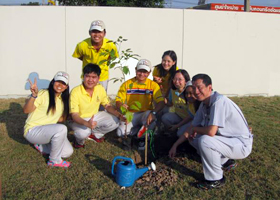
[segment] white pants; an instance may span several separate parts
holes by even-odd
[[[87,139],[89,135],[93,133],[97,139],[101,138],[107,133],[114,130],[115,129],[119,126],[119,119],[116,117],[104,111],[101,111],[94,115],[94,119],[93,120],[97,122],[97,126],[93,129],[92,130],[89,128],[85,126],[74,122],[71,124],[70,124],[72,129],[74,130],[74,135],[78,144],[83,145],[85,141],[86,137]],[[84,120],[88,120],[91,118],[84,118]]]
[[[71,156],[73,152],[73,149],[68,139],[67,138],[67,128],[65,125],[61,124],[49,124],[51,125],[38,126],[31,128],[27,133],[25,137],[30,143],[35,144],[41,144],[42,152],[47,153],[45,154],[50,154],[49,159],[51,161],[57,164],[61,163],[62,159],[60,158],[66,158]]]
[[[151,111],[149,109],[148,111],[142,112],[137,112],[133,114],[133,121],[128,124],[127,125],[126,135],[133,135],[137,134],[140,128],[144,125],[146,125],[147,118]],[[125,135],[125,123],[123,122],[121,122],[120,125],[117,130],[117,135],[120,137]],[[149,130],[153,130],[155,128],[156,124],[155,119],[148,127]]]
[[[161,119],[162,121],[162,122],[166,128],[167,129],[168,129],[173,125],[175,125],[181,122],[183,119],[180,117],[175,113],[167,112],[169,113],[165,113],[162,117]],[[188,123],[183,125],[184,126],[179,127],[179,128],[177,132],[177,136],[180,137],[183,133],[184,135],[184,133],[189,126],[190,128],[191,122]]]
[[[252,147],[253,137],[247,139],[241,138],[229,138],[221,136],[216,136],[218,135],[212,137],[207,135],[197,135],[195,139],[190,144],[195,147],[202,160],[204,175],[205,179],[211,181],[218,180],[222,179],[223,175],[222,165],[229,159],[243,159],[247,157],[251,153]]]

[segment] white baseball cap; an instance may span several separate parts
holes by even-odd
[[[91,23],[89,31],[95,30],[102,31],[107,28],[105,28],[105,23],[101,20],[96,20]]]
[[[65,72],[61,71],[59,71],[59,73],[58,71],[54,77],[54,81],[63,81],[67,86],[69,82],[69,74]]]
[[[141,59],[137,64],[136,66],[136,70],[144,69],[149,72],[151,71],[152,67],[151,62],[149,60],[145,59]]]

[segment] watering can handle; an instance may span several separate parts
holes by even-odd
[[[134,164],[134,161],[130,158],[119,156],[117,156],[113,159],[111,172],[113,176],[115,176],[114,169],[114,167],[116,160],[121,159],[129,161],[131,164]]]

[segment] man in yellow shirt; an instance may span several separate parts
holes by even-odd
[[[115,129],[119,126],[119,119],[125,122],[126,120],[123,115],[113,108],[110,104],[110,102],[105,90],[98,82],[100,77],[101,70],[99,66],[95,64],[90,63],[84,67],[83,72],[84,76],[82,84],[76,87],[71,91],[70,98],[70,111],[73,121],[74,121],[71,125],[74,131],[74,135],[76,139],[74,143],[74,147],[77,148],[84,147],[84,143],[86,138],[87,138],[96,142],[103,142],[105,134]],[[104,111],[98,112],[100,105],[104,106],[107,112]]]
[[[107,51],[111,52],[113,50],[114,55],[117,57],[119,56],[118,53],[116,46],[113,42],[109,42],[109,41],[106,37],[105,39],[106,31],[106,30],[104,22],[100,20],[96,20],[91,23],[89,31],[90,38],[88,38],[77,44],[76,48],[72,56],[79,59],[83,61],[82,69],[83,68],[88,64],[91,63],[99,65],[101,69],[100,82],[100,83],[105,89],[107,91],[108,82],[109,78],[109,68],[107,64],[107,62],[105,62],[101,64],[100,61],[110,59],[110,55],[101,55]]]
[[[125,123],[121,123],[117,131],[118,136],[129,135],[135,135],[144,124],[149,129],[154,129],[156,125],[155,121],[156,115],[164,106],[164,99],[161,92],[159,85],[155,82],[147,78],[151,72],[151,64],[149,60],[143,59],[137,63],[136,70],[136,77],[126,81],[121,86],[118,92],[116,99],[116,105],[119,110],[121,106],[127,107],[129,111],[134,112],[133,119],[131,123],[127,124],[127,131],[125,134]],[[142,150],[144,145],[143,141],[139,141],[139,150]],[[137,106],[137,102],[141,103],[141,108],[137,110],[132,107]]]

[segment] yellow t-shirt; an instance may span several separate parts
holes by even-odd
[[[140,102],[141,106],[140,110],[138,110],[128,109],[132,112],[138,112],[150,110],[153,110],[153,100],[157,103],[164,100],[159,85],[155,82],[147,78],[147,80],[142,84],[137,82],[136,78],[131,78],[133,79],[128,80],[122,84],[120,88],[116,97],[116,101],[118,101],[127,104],[128,106],[135,105],[136,101]]]
[[[106,50],[109,50],[109,52],[113,49],[115,53],[115,57],[119,57],[116,45],[112,42],[107,42],[110,41],[106,38],[104,38],[102,46],[98,52],[94,47],[93,47],[91,42],[91,38],[88,38],[83,41],[77,44],[76,48],[72,56],[76,58],[80,58],[83,57],[83,61],[82,70],[87,64],[91,63],[99,65],[101,69],[100,81],[104,81],[109,79],[109,68],[106,61],[102,64],[99,64],[100,61],[109,59],[109,55],[106,56],[101,54],[106,52]],[[82,73],[81,77],[81,79],[83,75]]]
[[[194,104],[186,103],[186,100],[179,95],[177,90],[171,90],[171,96],[174,109],[174,111],[177,115],[183,119],[187,117],[191,117],[193,118],[195,114],[195,109]]]
[[[169,80],[171,75],[170,72],[167,73],[165,77],[161,77],[160,74],[158,67],[155,67],[153,71],[153,76],[156,76],[162,78],[162,83],[159,84],[159,85],[161,89],[163,94],[165,95],[168,91],[167,91],[170,86],[170,82]],[[178,67],[176,67],[176,72],[178,69]]]
[[[100,105],[100,104],[104,106],[109,104],[110,102],[105,90],[104,87],[99,84],[94,87],[94,91],[93,92],[92,97],[90,97],[89,93],[85,90],[83,84],[80,85],[72,89],[70,96],[70,113],[79,113],[80,118],[87,118],[91,117],[98,112]]]
[[[61,116],[62,116],[64,108],[63,101],[62,102],[61,96],[56,97],[55,101],[56,105],[56,110],[54,114],[52,113],[51,109],[47,115],[47,111],[49,104],[49,94],[48,90],[42,90],[38,92],[38,96],[33,104],[37,107],[36,108],[32,113],[29,113],[28,117],[25,124],[24,131],[24,136],[25,136],[29,129],[30,129],[36,126],[48,125],[49,124],[56,124]]]

